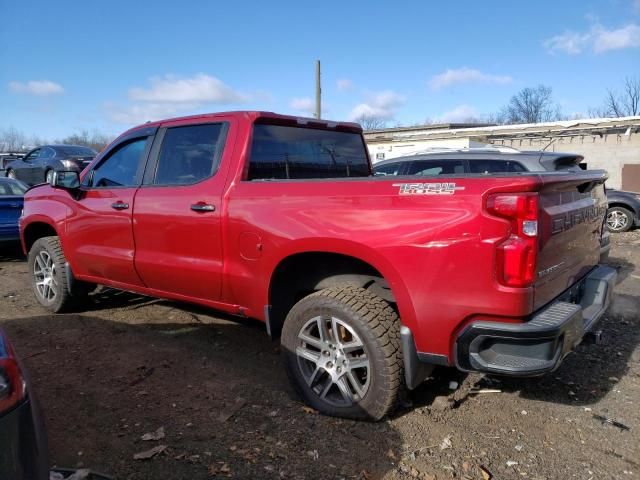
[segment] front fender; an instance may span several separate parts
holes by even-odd
[[[70,207],[63,202],[52,188],[47,185],[42,185],[31,189],[26,194],[24,200],[23,213],[19,221],[19,225],[21,242],[24,253],[28,255],[28,247],[25,234],[29,229],[37,224],[45,225],[51,228],[59,237],[64,250],[65,236],[65,221],[70,211]]]

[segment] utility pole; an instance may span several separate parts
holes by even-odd
[[[316,102],[315,117],[320,120],[321,117],[321,75],[320,60],[316,60]]]

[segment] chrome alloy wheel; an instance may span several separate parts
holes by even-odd
[[[606,219],[607,225],[611,231],[618,231],[624,229],[628,225],[629,221],[628,216],[624,213],[618,210],[613,210],[608,213]]]
[[[46,172],[45,181],[47,183],[51,183],[51,182],[53,178],[54,171],[53,170],[49,170]]]
[[[37,292],[41,298],[48,302],[52,302],[55,299],[58,292],[58,285],[55,276],[55,264],[52,257],[48,252],[43,250],[44,251],[39,252],[35,259],[33,270]]]
[[[305,323],[298,335],[299,344],[296,349],[298,365],[307,385],[324,401],[334,406],[347,407],[357,403],[364,398],[370,383],[370,362],[363,342],[351,327],[338,318],[331,316],[317,316]]]

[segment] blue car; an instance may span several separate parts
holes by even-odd
[[[18,222],[23,206],[24,194],[28,188],[26,184],[18,180],[7,178],[0,178],[0,243],[5,242],[15,242],[19,240],[19,229]]]

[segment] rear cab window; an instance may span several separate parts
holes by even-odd
[[[347,132],[296,126],[275,125],[258,123],[254,124],[247,180],[295,179],[343,178],[352,177],[369,177],[371,172],[366,148],[361,134],[354,132]]]

